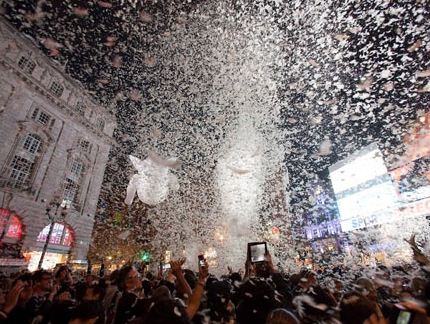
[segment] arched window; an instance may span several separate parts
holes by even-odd
[[[30,133],[24,136],[24,137],[16,149],[13,157],[9,166],[10,166],[9,178],[13,187],[23,187],[29,184],[32,175],[42,147],[42,140],[38,135]]]
[[[69,225],[60,223],[54,223],[49,243],[59,245],[71,247],[74,241],[74,234],[72,229]],[[49,232],[51,224],[49,224],[40,232],[37,238],[37,242],[46,242]]]
[[[0,233],[4,234],[4,238],[7,238],[19,240],[22,238],[23,231],[23,227],[21,219],[18,215],[12,214],[9,210],[4,208],[0,208]]]

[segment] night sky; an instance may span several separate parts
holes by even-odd
[[[429,93],[421,90],[426,84],[426,78],[415,78],[416,71],[428,69],[430,60],[430,40],[428,34],[430,17],[428,3],[413,1],[391,1],[389,8],[383,2],[369,1],[352,2],[346,5],[335,1],[326,12],[325,23],[316,29],[307,13],[310,3],[277,6],[275,1],[267,1],[266,11],[272,12],[275,24],[289,36],[282,48],[286,68],[281,72],[284,76],[277,88],[281,108],[278,128],[284,132],[283,143],[286,152],[284,161],[290,175],[290,186],[293,212],[301,213],[309,206],[307,185],[318,177],[328,180],[327,167],[366,145],[376,141],[389,163],[395,162],[395,157],[403,153],[402,140],[419,114],[429,108]],[[160,51],[162,39],[182,18],[204,6],[207,1],[134,1],[130,0],[100,1],[24,1],[3,1],[3,15],[22,32],[32,37],[37,45],[54,61],[64,66],[66,73],[78,80],[105,106],[115,102],[118,127],[114,135],[118,143],[111,151],[112,162],[108,165],[101,202],[102,206],[115,202],[120,206],[123,193],[116,195],[111,193],[112,183],[121,190],[125,189],[127,175],[117,173],[118,169],[129,169],[127,155],[133,153],[141,143],[132,138],[143,129],[138,116],[159,113],[162,98],[151,90],[165,83],[161,68],[148,53]],[[336,43],[342,43],[342,56],[336,57],[321,50],[328,36]],[[259,14],[258,9],[246,1],[236,2],[239,18]],[[190,108],[188,117],[197,123],[202,123],[210,131],[211,123],[207,121],[210,116],[203,111]],[[336,22],[341,14],[352,17],[360,30],[354,31]],[[318,155],[319,145],[326,138],[330,141],[332,154]],[[118,100],[128,89],[137,89],[146,95],[136,100],[129,96]],[[62,45],[57,52],[43,45],[42,40],[47,38],[53,39]],[[204,161],[206,157],[203,151],[195,150],[192,159]],[[371,89],[360,87],[367,79]],[[336,82],[342,83],[342,87],[333,87]],[[290,67],[300,67],[298,73]],[[388,89],[390,81],[395,89]],[[198,100],[190,94],[189,100]],[[214,138],[223,138],[221,133]]]

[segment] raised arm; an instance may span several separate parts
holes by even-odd
[[[204,288],[208,274],[208,265],[206,261],[205,262],[205,266],[201,267],[200,266],[199,273],[198,282],[196,287],[193,292],[190,298],[186,311],[188,318],[191,320],[197,312],[200,306],[201,300],[204,292]]]
[[[125,204],[130,205],[132,204],[133,200],[137,190],[137,180],[136,182],[138,175],[136,174],[132,176],[132,177],[127,188],[127,194],[125,200]]]
[[[175,275],[176,279],[176,283],[178,291],[183,297],[190,298],[192,291],[188,283],[185,278],[182,270],[182,266],[185,262],[186,258],[181,258],[181,259],[173,261],[173,260],[170,262],[171,266],[171,270],[174,275]]]
[[[16,306],[17,305],[20,294],[23,290],[25,287],[24,283],[20,280],[18,280],[15,285],[11,288],[6,297],[5,302],[2,309],[0,311],[0,323],[6,322],[9,314]]]

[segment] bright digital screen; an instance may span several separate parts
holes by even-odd
[[[337,200],[339,212],[341,216],[341,226],[343,231],[349,231],[360,228],[388,222],[396,206],[396,192],[391,182],[385,182],[372,186],[367,189],[359,191],[353,194],[344,197]]]
[[[330,167],[330,177],[335,194],[339,211],[342,231],[349,231],[378,224],[386,223],[392,219],[397,206],[397,196],[395,188],[390,178],[381,153],[375,145],[371,145],[348,158]]]
[[[358,156],[351,160],[346,159],[339,164],[339,167],[330,172],[330,175],[333,187],[335,193],[339,193],[348,189],[358,186],[358,185],[382,175],[387,174],[387,170],[380,152],[378,148],[370,150],[371,151]]]
[[[265,249],[266,247],[264,243],[260,244],[250,245],[250,252],[251,262],[260,262],[265,260]]]

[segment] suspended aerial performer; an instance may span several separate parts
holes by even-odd
[[[133,165],[138,173],[133,175],[127,187],[127,195],[125,201],[126,205],[131,205],[135,196],[136,191],[140,201],[150,206],[154,206],[164,201],[167,197],[170,191],[177,191],[179,188],[179,184],[176,175],[171,172],[171,169],[177,169],[180,167],[181,163],[175,158],[164,159],[155,153],[150,151],[146,159],[142,160],[131,155],[129,157]]]

